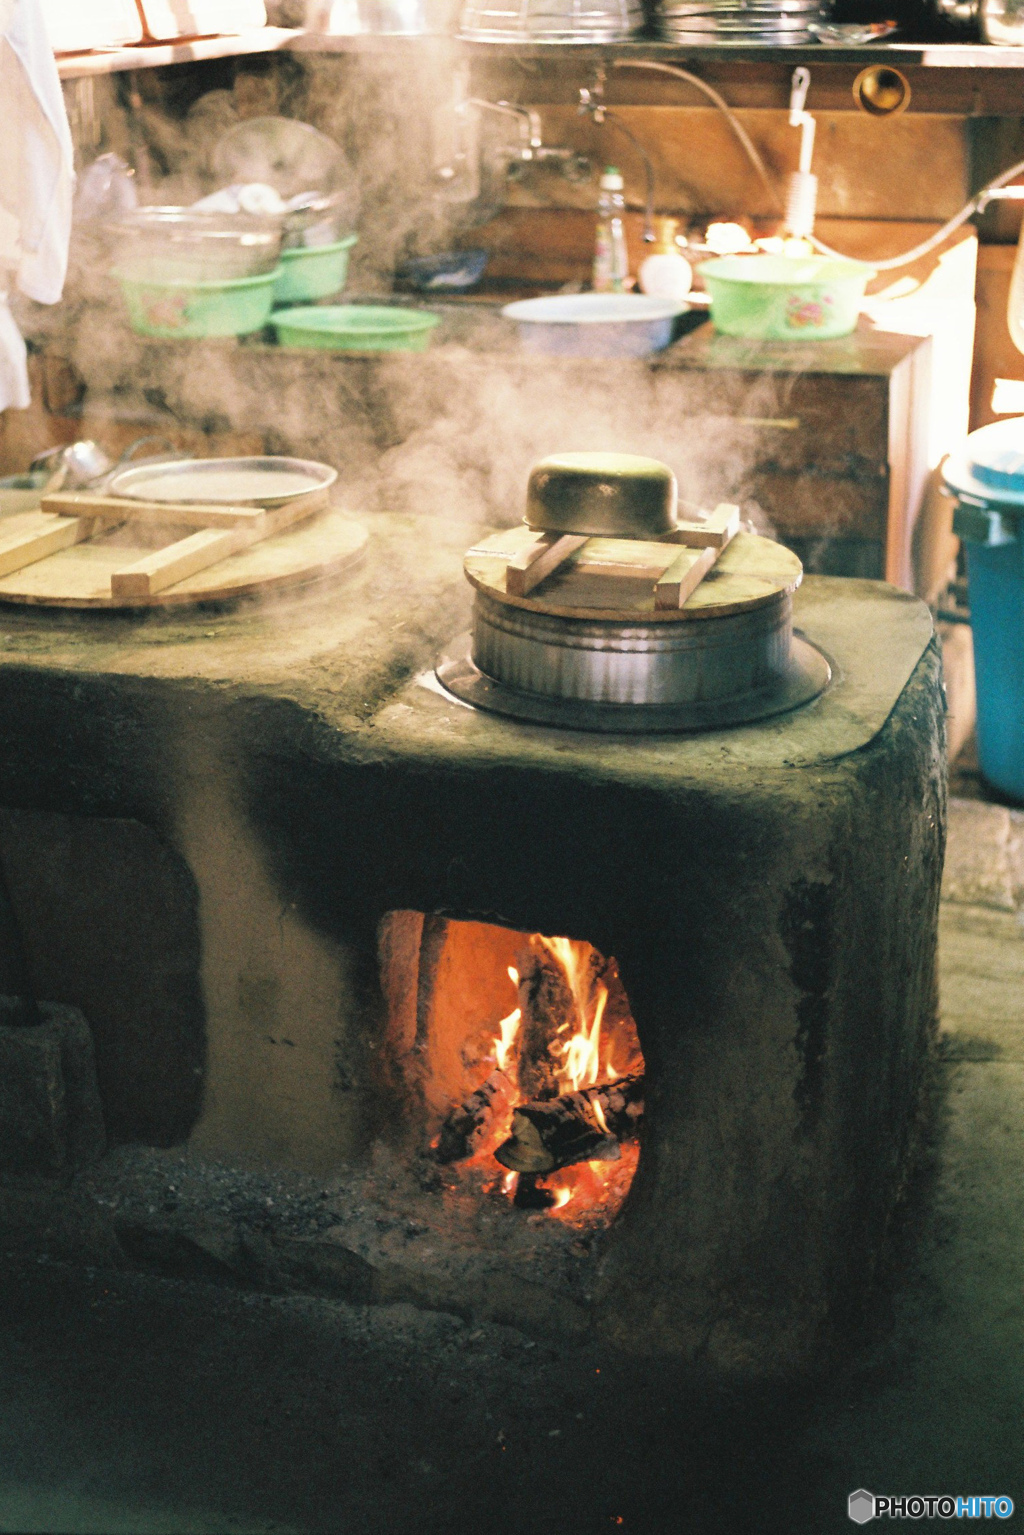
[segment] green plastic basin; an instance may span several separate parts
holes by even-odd
[[[766,340],[827,339],[848,335],[855,329],[866,285],[874,273],[870,265],[824,257],[794,257],[767,255],[730,256],[703,262],[698,268],[711,299],[711,318],[716,330],[728,335]]]
[[[353,305],[282,309],[274,313],[271,320],[281,345],[299,347],[339,350],[382,351],[401,350],[419,351],[427,349],[431,333],[440,321],[440,317],[428,311],[396,307]]]
[[[274,291],[275,305],[296,304],[334,296],[343,290],[347,278],[350,252],[358,237],[351,235],[339,241],[322,247],[299,247],[286,249],[281,252],[281,267]]]
[[[269,272],[244,278],[216,281],[177,280],[148,275],[140,270],[115,270],[114,275],[120,284],[133,330],[144,336],[164,338],[194,338],[243,334],[261,329],[269,319],[280,267]]]

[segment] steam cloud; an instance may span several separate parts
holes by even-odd
[[[178,424],[263,433],[269,450],[316,457],[336,465],[352,509],[430,513],[463,527],[470,542],[482,525],[505,526],[520,520],[530,464],[551,451],[612,448],[663,458],[677,474],[684,503],[705,506],[736,498],[764,532],[772,529],[748,494],[758,432],[736,420],[783,416],[788,379],[758,376],[726,403],[703,397],[705,374],[663,371],[644,362],[558,361],[519,355],[514,330],[488,310],[450,311],[437,343],[425,354],[363,360],[312,353],[295,356],[240,342],[148,343],[131,334],[109,271],[116,252],[101,226],[77,227],[67,301],[58,311],[22,314],[31,333],[63,355],[86,383],[89,417],[138,418],[141,430]],[[186,201],[211,190],[210,149],[225,127],[240,117],[281,111],[314,123],[340,143],[359,181],[359,238],[346,298],[388,291],[394,264],[415,243],[434,249],[453,238],[461,212],[434,196],[430,116],[452,94],[454,66],[449,44],[439,39],[435,57],[401,72],[383,57],[314,56],[277,61],[273,70],[239,78],[232,92],[217,84],[191,101],[160,98],[154,81],[140,100],[116,77],[89,83],[90,95],[70,102],[85,160],[112,148],[136,163],[145,201]]]

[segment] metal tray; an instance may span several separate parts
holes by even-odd
[[[337,470],[319,462],[281,456],[178,460],[138,465],[116,474],[107,487],[108,494],[141,500],[174,503],[196,503],[277,507],[313,492],[328,489],[338,478]]]

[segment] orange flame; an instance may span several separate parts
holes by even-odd
[[[564,938],[546,938],[541,939],[563,970],[575,1001],[578,1027],[567,1041],[556,1041],[555,1047],[562,1055],[561,1065],[556,1074],[563,1090],[577,1091],[582,1087],[596,1084],[601,1073],[601,1027],[608,996],[607,986],[599,980],[595,986],[589,977],[587,958],[589,945]]]
[[[600,1037],[602,1020],[607,1000],[607,990],[602,986],[597,997],[592,1021],[589,1028],[584,1023],[563,1047],[563,1068],[558,1074],[562,1079],[562,1086],[570,1085],[572,1091],[578,1091],[581,1086],[595,1085],[600,1071]]]
[[[495,1052],[496,1064],[501,1071],[506,1071],[511,1050],[521,1023],[521,1009],[517,1008],[498,1023],[499,1033],[495,1043]]]

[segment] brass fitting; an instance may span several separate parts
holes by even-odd
[[[852,93],[857,106],[869,116],[880,118],[895,116],[906,110],[911,98],[911,88],[908,80],[900,71],[891,66],[875,64],[861,71],[853,82]]]

